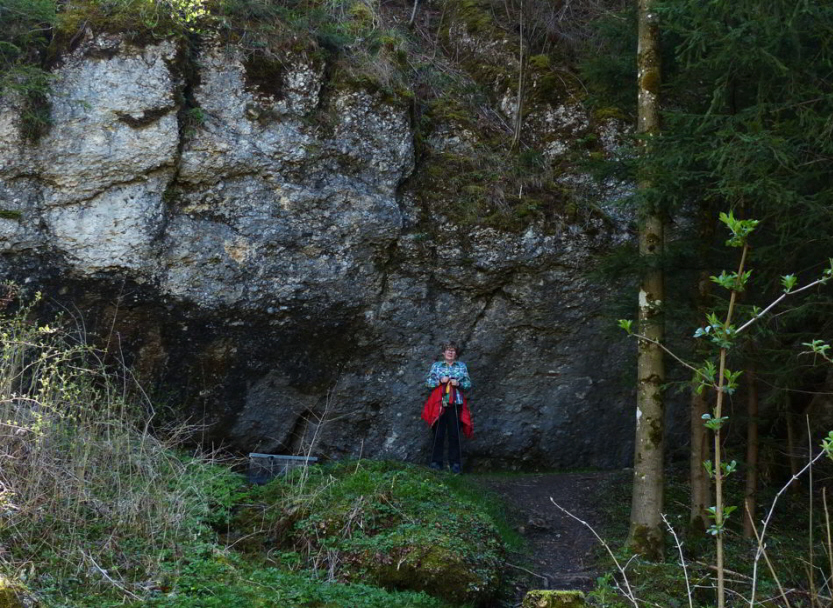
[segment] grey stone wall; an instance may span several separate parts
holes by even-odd
[[[424,216],[406,182],[415,170],[414,136],[408,105],[357,89],[326,90],[323,67],[303,56],[287,59],[278,96],[265,94],[247,82],[242,56],[226,47],[202,48],[198,78],[184,78],[173,42],[134,48],[117,36],[90,36],[57,67],[51,100],[54,126],[37,144],[21,139],[15,99],[2,100],[0,119],[0,207],[9,212],[0,217],[0,263],[7,276],[46,290],[56,301],[77,306],[91,332],[115,343],[151,388],[163,389],[191,420],[207,424],[200,436],[241,450],[283,453],[312,449],[315,455],[336,458],[362,456],[424,461],[431,441],[420,417],[426,373],[444,338],[463,342],[474,385],[471,396],[476,436],[463,446],[468,465],[513,467],[624,466],[631,460],[633,394],[618,380],[630,363],[632,344],[611,332],[602,312],[607,301],[624,296],[586,278],[596,258],[613,243],[629,238],[624,227],[603,219],[532,225],[523,233],[456,225],[450,218]],[[442,150],[461,138],[450,129],[430,143]],[[559,120],[586,125],[580,115]]]

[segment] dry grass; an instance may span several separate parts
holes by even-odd
[[[193,466],[173,452],[177,435],[163,442],[148,431],[153,411],[100,363],[95,351],[77,333],[31,321],[33,303],[0,317],[0,540],[2,566],[10,575],[35,579],[39,587],[48,579],[55,582],[75,580],[92,590],[104,586],[135,600],[143,590],[157,586],[161,563],[175,556],[181,543],[192,538],[208,508],[201,489],[193,481]],[[7,309],[16,304],[6,299]]]

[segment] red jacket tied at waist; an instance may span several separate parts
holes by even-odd
[[[424,405],[422,413],[422,417],[431,427],[435,424],[441,415],[443,407],[442,405],[443,393],[447,385],[442,384],[433,389]],[[471,415],[467,403],[467,398],[463,393],[463,403],[460,412],[460,422],[464,435],[470,439],[473,435],[473,429]],[[450,394],[454,395],[457,391],[452,390]]]

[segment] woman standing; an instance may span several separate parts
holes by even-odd
[[[444,468],[445,440],[448,436],[448,459],[453,473],[461,474],[460,429],[469,439],[473,433],[470,413],[468,407],[466,392],[472,386],[466,364],[457,360],[459,349],[455,342],[442,344],[442,360],[434,363],[428,375],[426,384],[432,391],[423,409],[422,418],[432,427],[434,437],[430,467],[439,470]]]

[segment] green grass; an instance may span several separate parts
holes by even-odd
[[[263,487],[250,487],[232,469],[204,454],[184,453],[178,441],[189,429],[176,426],[155,434],[149,432],[153,409],[126,377],[102,364],[102,354],[60,318],[46,324],[38,323],[39,296],[26,300],[15,285],[4,285],[0,294],[0,484],[0,546],[4,548],[0,574],[18,582],[24,572],[26,586],[43,606],[107,607],[119,605],[257,607],[445,608],[463,605],[497,584],[504,546],[483,499],[455,478],[405,464],[363,461],[304,470]]]
[[[175,592],[165,597],[148,601],[146,605],[168,608],[190,608],[196,605],[207,608],[215,606],[219,608],[299,608],[349,606],[357,608],[446,608],[446,604],[423,593],[405,592],[393,592],[363,584],[343,584],[330,582],[309,572],[293,572],[271,567],[254,567],[240,556],[233,554],[218,554],[191,562],[178,577]]]
[[[348,582],[369,582],[389,588],[423,591],[452,603],[480,601],[494,594],[498,587],[505,548],[500,532],[486,509],[486,500],[473,489],[454,482],[454,478],[417,466],[394,462],[358,461],[315,468],[252,490],[245,507],[238,512],[233,525],[241,536],[230,541],[238,542],[251,552],[262,552],[265,546],[298,552],[303,567],[329,571],[336,579]]]

